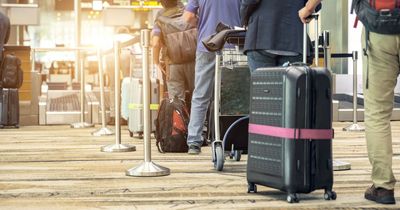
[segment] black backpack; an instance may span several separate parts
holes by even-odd
[[[159,25],[162,32],[164,43],[167,49],[167,53],[173,65],[174,64],[180,64],[194,61],[195,59],[197,44],[197,30],[196,26],[191,25],[184,20],[181,12],[172,16],[159,16],[156,21]]]
[[[8,54],[3,57],[1,64],[0,73],[0,87],[5,88],[19,88],[22,86],[23,80],[23,72],[21,68],[21,61],[18,57],[13,54]]]
[[[155,129],[156,144],[158,151],[162,153],[169,152],[187,152],[188,150],[187,141],[189,117],[189,113],[185,102],[176,97],[171,100],[167,98],[163,99],[161,103],[158,111],[158,115],[155,121],[156,131]]]
[[[381,34],[400,34],[400,0],[353,0],[352,5],[351,12],[355,11],[357,15],[358,20],[362,22],[367,31],[369,31]]]

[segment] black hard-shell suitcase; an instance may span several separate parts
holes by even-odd
[[[256,192],[256,184],[260,184],[287,192],[287,202],[298,202],[297,193],[308,193],[318,189],[325,189],[324,199],[336,199],[336,193],[332,191],[333,181],[332,152],[331,139],[333,135],[332,124],[331,76],[327,68],[312,69],[304,65],[296,65],[287,67],[267,68],[258,69],[252,74],[251,83],[251,92],[247,178],[249,186],[248,192]]]
[[[297,193],[308,193],[318,189],[325,189],[324,199],[329,200],[336,200],[336,193],[332,191],[333,181],[332,142],[333,135],[332,124],[332,104],[331,75],[327,68],[312,69],[304,64],[293,64],[287,67],[278,67],[257,69],[251,76],[249,138],[247,174],[248,192],[257,192],[256,184],[260,184],[287,192],[287,202],[298,202]],[[303,62],[306,63],[307,45],[307,28],[304,24]],[[313,15],[313,19],[318,20],[318,15]],[[318,33],[315,33],[315,40],[318,40]]]
[[[17,128],[19,127],[19,96],[18,89],[14,88],[0,88],[0,112],[1,110],[0,117],[0,128],[2,128],[5,126],[13,126]]]

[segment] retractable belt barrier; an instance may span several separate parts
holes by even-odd
[[[113,144],[101,147],[101,151],[106,152],[126,152],[135,151],[136,147],[125,144],[121,144],[121,134],[120,115],[121,111],[120,102],[120,76],[119,72],[120,66],[120,58],[119,60],[120,55],[121,47],[128,42],[124,42],[122,45],[120,41],[114,41],[114,76],[115,80],[114,84],[115,90],[115,144]]]
[[[96,131],[92,132],[92,135],[95,136],[102,136],[113,135],[114,133],[111,129],[107,128],[106,121],[106,116],[105,97],[104,89],[105,83],[104,85],[103,68],[103,57],[102,53],[100,49],[97,50],[98,64],[99,76],[100,96],[101,116],[102,127],[100,128]]]
[[[149,61],[150,35],[150,30],[146,29],[141,30],[141,43],[143,55],[142,58],[143,66],[143,105],[144,127],[143,137],[144,139],[144,160],[137,166],[130,169],[126,170],[126,175],[129,176],[142,177],[146,177],[165,176],[170,174],[170,169],[156,164],[151,160],[151,147],[150,134],[151,130],[150,99],[150,81],[149,74],[150,68]]]

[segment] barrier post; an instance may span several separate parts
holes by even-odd
[[[104,85],[103,62],[103,57],[100,49],[97,50],[98,64],[99,75],[100,97],[101,113],[102,127],[96,131],[92,132],[92,135],[95,136],[102,136],[113,135],[114,133],[112,130],[107,127],[106,122],[106,113],[105,100]]]
[[[94,125],[89,123],[85,122],[85,107],[86,103],[85,98],[85,74],[83,66],[81,63],[81,53],[79,49],[77,49],[75,53],[76,58],[75,59],[75,69],[76,71],[80,71],[80,105],[80,122],[70,124],[71,128],[83,128],[94,127]],[[81,11],[80,1],[78,0],[74,0],[75,10],[75,24],[76,28],[75,39],[76,48],[80,48],[81,32]]]
[[[331,57],[330,48],[330,32],[326,30],[324,30],[322,34],[323,34],[323,39],[324,59],[324,67],[331,71],[331,65],[330,61]],[[339,160],[333,159],[332,161],[333,169],[334,171],[349,170],[351,169],[351,163]],[[335,87],[333,83],[332,86],[332,91],[336,90],[335,89],[334,87]]]
[[[125,144],[121,144],[121,136],[120,115],[120,108],[121,110],[120,103],[120,73],[119,75],[120,67],[120,41],[114,41],[114,64],[115,64],[114,68],[115,86],[114,84],[115,90],[115,140],[115,144],[104,146],[101,149],[102,152],[126,152],[135,151],[136,147]]]
[[[330,71],[332,70],[331,68],[330,57],[331,59],[330,48],[330,32],[326,30],[324,30],[322,34],[323,34],[323,40],[324,58],[324,66],[330,70]],[[331,89],[334,90],[334,88]]]
[[[170,169],[162,166],[158,165],[151,161],[151,151],[150,130],[151,126],[150,118],[151,120],[150,111],[150,93],[149,62],[149,57],[150,35],[150,29],[141,30],[141,43],[143,55],[142,60],[143,66],[143,105],[144,127],[144,131],[143,135],[144,139],[144,161],[137,166],[130,169],[126,170],[126,176],[147,177],[164,176],[170,174]]]
[[[364,127],[358,124],[357,119],[357,104],[358,106],[357,99],[357,93],[358,95],[357,86],[357,82],[358,84],[357,77],[357,67],[358,53],[357,51],[353,51],[352,53],[353,65],[353,124],[350,125],[342,129],[345,131],[364,131],[365,129]]]

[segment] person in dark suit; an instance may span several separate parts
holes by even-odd
[[[305,7],[308,0],[270,0],[266,1],[258,0],[241,0],[241,16],[242,24],[247,25],[247,30],[244,49],[244,52],[248,57],[249,68],[253,71],[261,67],[267,67],[280,66],[287,62],[301,62],[303,50],[303,25],[299,15],[299,10]]]
[[[10,21],[8,17],[1,12],[0,13],[0,61],[1,61],[3,56],[4,44],[6,44],[8,41],[10,33]]]

